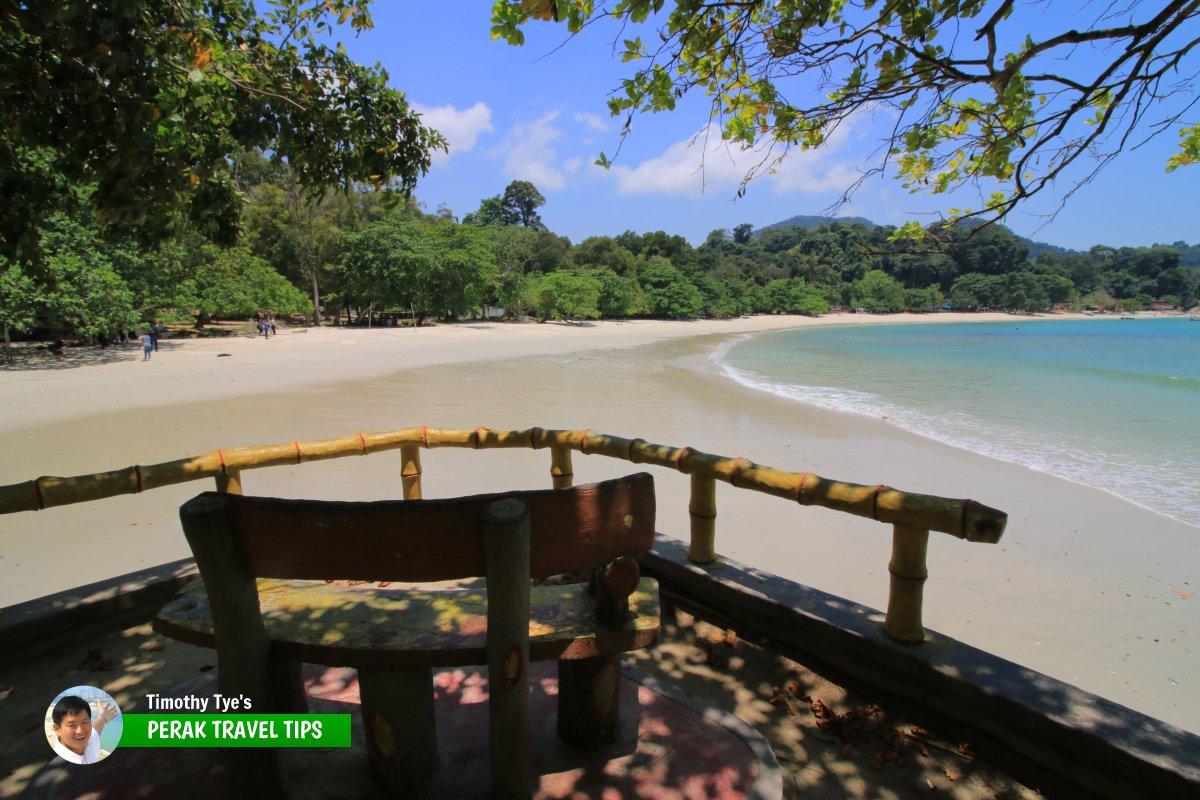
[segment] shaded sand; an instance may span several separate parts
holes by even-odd
[[[707,355],[733,332],[814,323],[800,318],[758,318],[725,323],[609,323],[587,327],[544,325],[476,325],[420,330],[287,332],[278,338],[170,343],[147,365],[130,349],[128,361],[75,368],[0,372],[0,401],[9,412],[0,423],[0,484],[47,474],[71,475],[249,445],[324,438],[403,427],[583,428],[731,456],[832,478],[976,500],[1010,512],[1009,529],[999,546],[971,544],[937,533],[931,538],[925,619],[927,626],[1193,731],[1200,731],[1200,684],[1196,667],[1197,599],[1180,596],[1194,591],[1200,544],[1195,529],[1094,490],[908,434],[880,420],[817,409],[742,387],[719,375]],[[175,515],[179,503],[211,484],[201,483],[40,512],[1,517],[0,605],[188,555]],[[890,528],[881,524],[718,485],[718,549],[731,557],[877,608],[886,606]],[[398,453],[247,472],[246,491],[277,496],[374,499],[397,496],[399,481]],[[548,485],[549,455],[527,451],[433,450],[422,453],[426,497]],[[686,538],[688,478],[657,469],[660,531]],[[576,454],[577,483],[631,472],[642,467]],[[848,315],[831,320],[851,324],[895,319]],[[914,322],[951,321],[954,314],[913,318]]]

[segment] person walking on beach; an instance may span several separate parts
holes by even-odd
[[[147,361],[151,359],[154,344],[151,335],[148,331],[141,335],[141,340],[144,354],[143,361]]]
[[[157,353],[158,349],[159,329],[156,321],[152,322],[149,330],[149,334],[151,341],[153,350]]]

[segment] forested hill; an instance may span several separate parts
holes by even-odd
[[[797,215],[787,219],[758,228],[753,233],[754,238],[761,238],[765,231],[772,229],[789,229],[795,227],[813,230],[832,223],[861,224],[869,228],[881,227],[877,223],[862,217],[853,216]],[[1017,236],[1029,249],[1029,258],[1033,259],[1044,252],[1050,252],[1061,257],[1077,252],[1068,248]],[[968,228],[977,227],[981,223],[977,221],[961,223]],[[1176,243],[1175,247],[1188,246]]]
[[[848,217],[834,217],[822,215],[797,215],[781,221],[767,225],[755,230],[754,235],[760,238],[764,231],[777,228],[788,229],[794,227],[800,227],[808,229],[815,229],[827,224],[838,222],[848,224],[862,224],[868,227],[877,227],[875,223],[865,218],[856,216]]]

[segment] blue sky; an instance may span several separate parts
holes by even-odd
[[[541,216],[551,230],[578,242],[588,236],[664,230],[700,244],[709,231],[748,222],[760,227],[798,214],[821,214],[847,189],[880,141],[873,119],[864,118],[837,136],[832,148],[792,156],[779,175],[752,183],[743,199],[736,198],[737,185],[749,162],[746,155],[723,148],[718,137],[688,146],[708,122],[704,97],[686,98],[672,114],[639,115],[614,167],[607,171],[592,164],[602,150],[611,157],[619,142],[619,120],[608,115],[606,97],[631,70],[613,49],[613,28],[592,29],[569,41],[565,27],[541,23],[527,26],[524,48],[490,39],[490,1],[440,3],[379,2],[374,5],[375,28],[344,43],[359,62],[380,62],[389,72],[392,85],[406,92],[428,123],[442,131],[450,142],[450,154],[438,156],[415,194],[431,213],[444,203],[460,218],[515,179],[531,180],[548,199]],[[1200,242],[1200,206],[1196,199],[1200,165],[1165,173],[1164,166],[1178,139],[1172,131],[1111,163],[1093,182],[1076,192],[1051,221],[1045,215],[1056,210],[1073,181],[1060,181],[1057,192],[1010,216],[1006,224],[1021,235],[1080,250],[1095,244],[1138,246],[1178,241]],[[863,216],[882,224],[900,224],[908,219],[933,220],[929,212],[954,206],[980,208],[979,198],[927,198],[908,194],[896,180],[878,179],[863,186],[839,213]],[[1048,4],[1033,18],[1049,20]]]

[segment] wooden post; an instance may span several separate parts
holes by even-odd
[[[689,553],[689,561],[700,564],[710,563],[716,559],[715,542],[716,496],[716,481],[713,475],[694,471],[691,475],[691,491],[689,509],[691,520],[691,537]]]
[[[619,726],[620,684],[619,658],[615,655],[604,655],[585,659],[557,660],[557,671],[559,682],[557,732],[563,742],[573,746],[590,749],[616,741]]]
[[[437,744],[432,669],[428,667],[398,667],[378,670],[359,669],[360,698],[370,766],[373,774],[389,792],[401,796],[417,792],[426,785],[438,769],[439,759]]]
[[[924,641],[922,617],[923,587],[928,575],[926,560],[929,531],[897,523],[893,527],[893,546],[891,560],[889,564],[890,580],[889,602],[884,626],[886,634],[899,641],[909,643],[919,643]]]
[[[406,445],[401,447],[403,499],[408,500],[421,499],[421,478],[420,447],[413,445]]]
[[[573,475],[572,454],[570,448],[554,444],[551,448],[551,465],[552,487],[556,489],[569,488],[573,486]]]
[[[618,655],[612,654],[583,659],[557,660],[559,683],[557,730],[560,739],[567,744],[590,749],[611,743],[617,739],[619,727],[620,693],[620,667]],[[636,559],[622,555],[598,571],[594,578],[598,621],[614,628],[622,628],[629,613],[629,598],[639,584],[640,570]]]
[[[529,660],[530,564],[530,531],[528,506],[519,500],[509,498],[491,503],[485,511],[485,567],[488,596],[487,627],[487,648],[489,679],[489,735],[493,798],[530,798],[532,786],[531,726],[528,664]]]
[[[238,558],[237,533],[229,528],[222,510],[223,500],[201,496],[185,503],[180,514],[183,529],[200,571],[209,600],[216,643],[219,691],[227,696],[242,696],[250,699],[258,713],[280,712],[272,705],[276,698],[270,661],[270,647],[260,610],[256,577],[245,560]],[[228,748],[225,753],[230,781],[229,796],[238,800],[258,798],[280,798],[284,796],[276,753],[268,748]]]
[[[242,495],[241,474],[239,470],[228,470],[215,476],[216,487],[218,492],[231,494]]]

